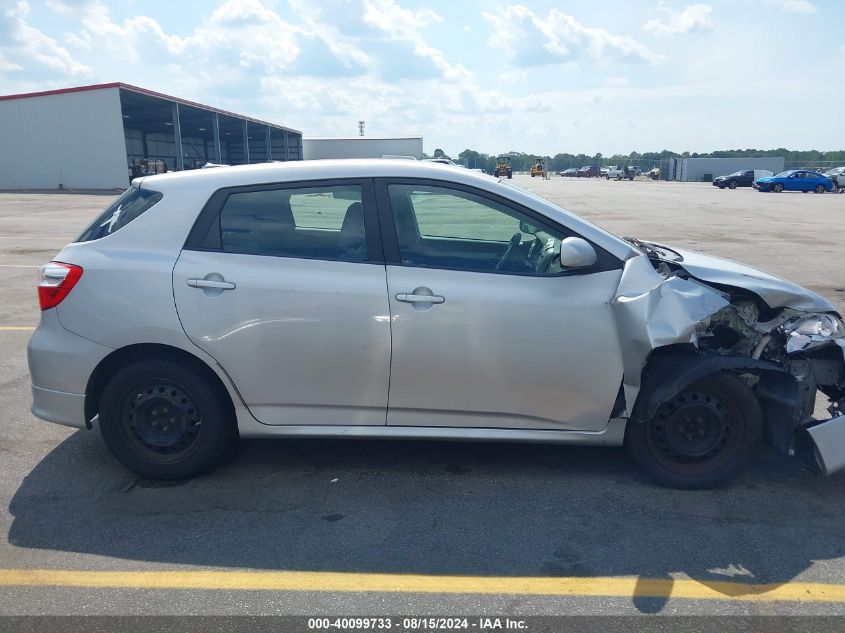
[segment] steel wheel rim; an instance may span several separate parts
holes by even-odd
[[[743,439],[743,426],[737,423],[737,411],[730,401],[713,392],[703,389],[684,391],[661,405],[656,412],[654,418],[647,423],[646,436],[649,449],[656,461],[669,470],[680,474],[693,475],[707,473],[717,469],[730,460]]]
[[[148,460],[163,463],[178,461],[184,458],[195,450],[203,428],[201,411],[189,391],[175,382],[163,379],[155,379],[139,383],[127,392],[124,398],[121,419],[125,433],[135,448]]]

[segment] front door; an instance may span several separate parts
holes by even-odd
[[[218,192],[204,211],[173,271],[173,286],[178,313],[186,333],[194,343],[215,358],[232,379],[253,415],[261,422],[273,425],[385,425],[390,357],[390,327],[385,275],[370,181],[321,184],[308,183],[244,188]]]
[[[622,378],[622,358],[610,305],[621,275],[621,263],[601,250],[598,263],[590,269],[566,271],[560,265],[559,251],[566,230],[480,192],[448,185],[399,181],[380,183],[383,221],[386,252],[391,239],[398,248],[386,266],[393,339],[388,425],[516,428],[600,431],[607,425]]]

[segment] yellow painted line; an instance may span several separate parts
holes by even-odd
[[[114,589],[157,589],[257,591],[426,593],[457,594],[497,594],[632,598],[637,597],[759,602],[785,601],[819,603],[845,603],[845,585],[795,582],[782,584],[757,584],[722,581],[703,581],[687,579],[647,579],[631,577],[493,577],[281,571],[188,570],[184,571],[86,571],[30,569],[0,569],[0,586],[59,587]]]
[[[15,268],[37,268],[40,266],[34,265],[22,265],[4,264],[0,264],[0,267]]]
[[[36,326],[0,326],[0,331],[32,331],[36,329]]]

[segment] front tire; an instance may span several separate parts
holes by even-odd
[[[652,420],[628,423],[625,443],[631,457],[649,477],[661,485],[682,489],[705,489],[723,485],[735,477],[746,468],[762,435],[763,424],[760,406],[754,394],[741,379],[732,374],[723,372],[709,376],[690,386],[659,406]]]
[[[728,187],[728,188],[732,190],[736,189],[737,185],[736,181],[733,180],[729,182]]]
[[[775,183],[772,187],[772,191],[776,193],[780,193],[784,190],[783,184],[779,183]]]
[[[101,433],[108,448],[126,467],[144,477],[166,480],[187,478],[209,471],[226,457],[236,443],[237,433],[231,403],[193,369],[173,361],[144,360],[130,365],[117,372],[106,385],[101,398],[99,416]]]

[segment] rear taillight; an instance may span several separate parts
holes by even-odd
[[[60,304],[73,288],[82,276],[83,270],[80,266],[53,261],[40,267],[39,274],[38,292],[40,307],[42,311],[52,308]]]

